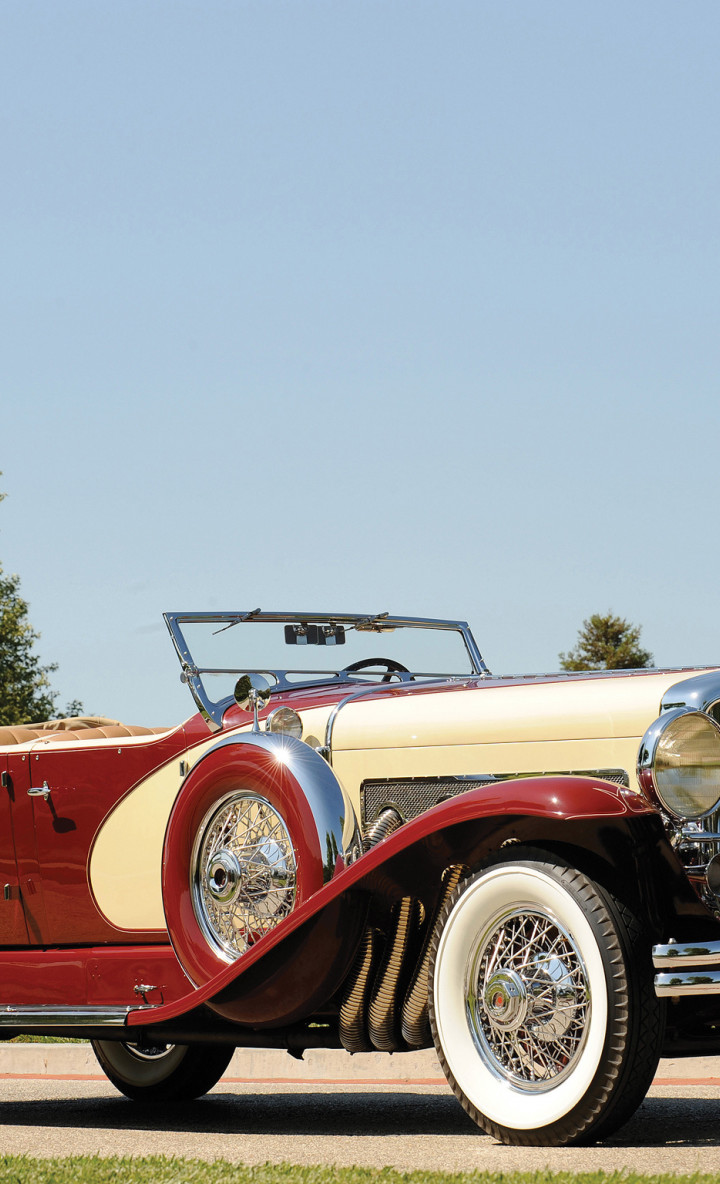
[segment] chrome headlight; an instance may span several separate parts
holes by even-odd
[[[287,707],[279,707],[269,714],[266,721],[266,731],[291,736],[297,739],[302,739],[303,726],[300,716],[294,711]]]
[[[638,761],[638,777],[641,787],[652,794],[663,809],[678,820],[698,819],[715,811],[720,804],[720,728],[705,712],[678,709],[665,712],[651,725],[641,743]]]

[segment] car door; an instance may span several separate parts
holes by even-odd
[[[95,902],[88,879],[88,857],[96,833],[119,800],[153,768],[167,760],[179,744],[177,739],[149,737],[144,744],[126,740],[91,742],[38,741],[24,759],[15,759],[13,817],[20,885],[32,943],[69,946],[113,942],[131,942],[143,937],[139,933],[115,929],[102,915]]]
[[[0,947],[23,946],[29,944],[29,939],[20,884],[20,877],[16,857],[13,820],[13,804],[15,789],[9,768],[9,758],[4,754],[0,759]]]

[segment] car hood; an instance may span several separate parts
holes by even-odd
[[[671,687],[698,675],[698,669],[604,673],[480,679],[438,687],[388,688],[351,700],[340,709],[333,728],[332,745],[334,752],[364,748],[391,748],[488,743],[507,743],[618,738],[640,738],[660,710],[662,696]]]

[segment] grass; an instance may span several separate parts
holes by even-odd
[[[684,1176],[671,1174],[645,1175],[626,1171],[579,1173],[550,1171],[494,1173],[481,1172],[447,1173],[419,1171],[399,1172],[392,1169],[346,1168],[284,1164],[250,1166],[217,1160],[211,1162],[162,1156],[139,1159],[127,1157],[75,1157],[60,1159],[37,1159],[26,1156],[0,1156],[0,1184],[372,1184],[379,1181],[383,1184],[720,1184],[720,1174],[696,1173]]]
[[[65,1037],[52,1037],[41,1035],[20,1035],[4,1043],[87,1043],[87,1041],[82,1039]]]

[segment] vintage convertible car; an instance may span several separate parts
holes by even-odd
[[[661,1053],[720,1052],[720,668],[496,678],[489,674],[466,623],[375,615],[255,612],[169,613],[165,617],[198,711],[181,727],[156,729],[87,718],[1,728],[0,1039],[26,1033],[88,1037],[108,1078],[130,1098],[151,1101],[198,1097],[219,1080],[236,1046],[281,1047],[296,1055],[313,1046],[396,1052],[434,1046],[449,1082],[465,1109],[483,1129],[505,1142],[559,1144],[606,1137],[631,1115],[649,1087]]]

